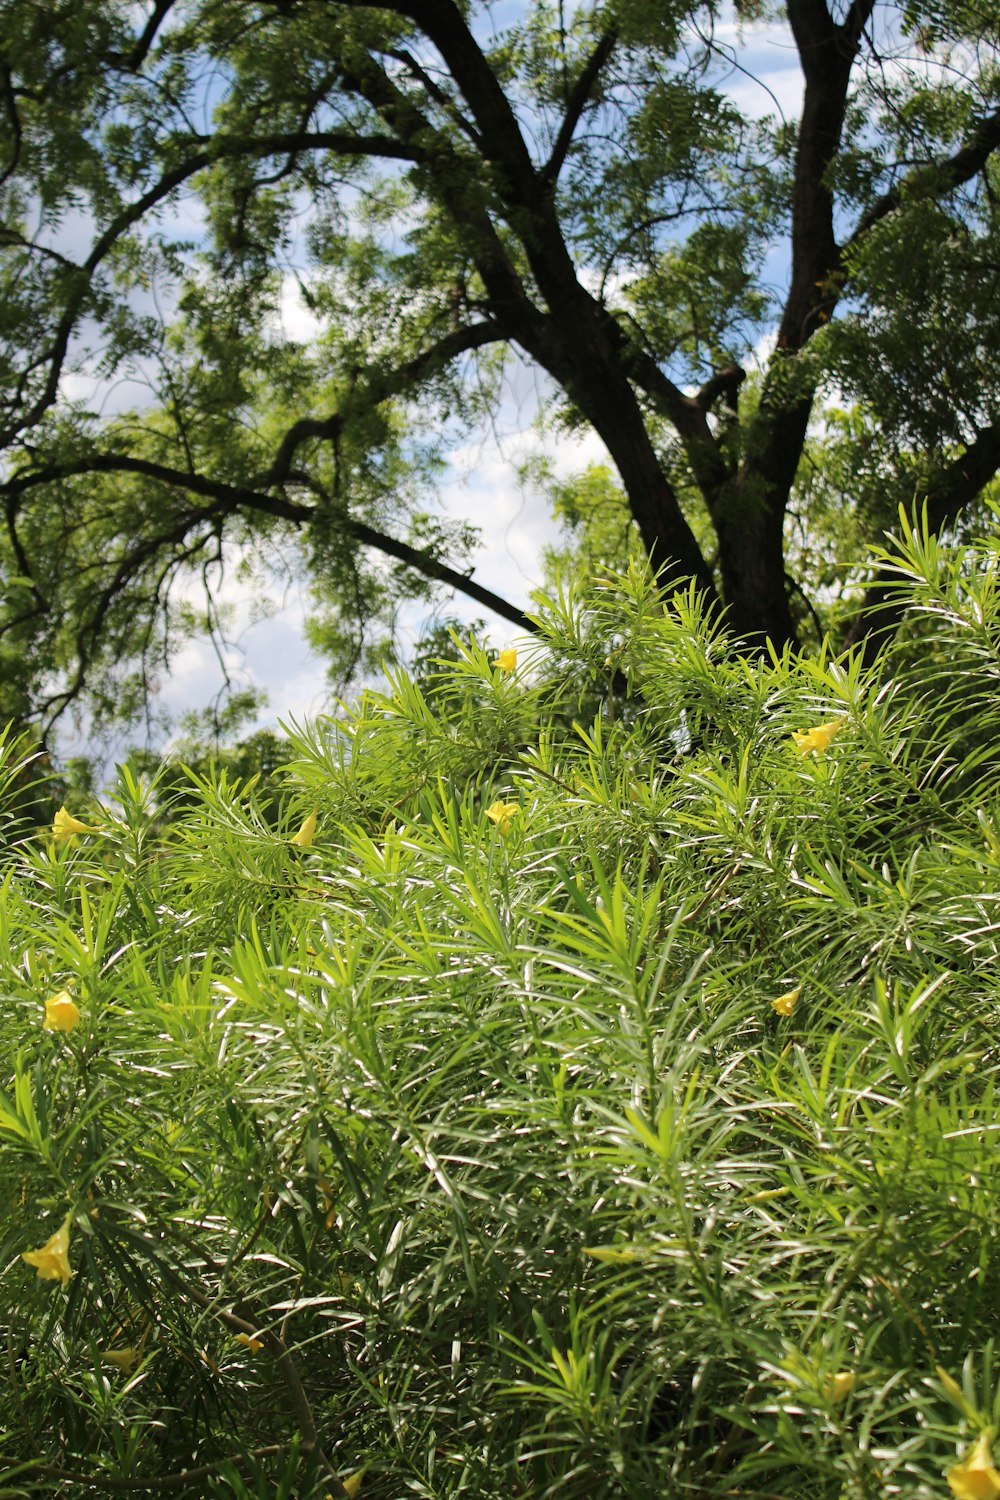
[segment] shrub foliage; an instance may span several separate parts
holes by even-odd
[[[996,545],[947,552],[916,530],[892,562],[910,607],[903,637],[875,671],[823,659],[741,659],[689,594],[664,599],[639,568],[578,598],[570,586],[540,604],[541,638],[512,663],[469,643],[422,688],[402,672],[331,722],[295,727],[277,799],[225,774],[159,783],[129,768],[90,813],[7,847],[0,917],[3,1245],[2,1496],[176,1493],[233,1496],[715,1497],[930,1500],[1000,1417],[1000,1383],[990,1324],[1000,1298],[996,1083],[1000,860],[1000,631]]]

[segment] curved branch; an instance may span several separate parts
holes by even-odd
[[[315,519],[318,508],[244,486],[237,486],[155,462],[116,454],[93,454],[84,459],[13,477],[0,488],[11,504],[33,488],[62,479],[93,473],[132,473],[210,499],[211,503],[184,511],[170,526],[137,542],[122,556],[109,582],[100,590],[96,615],[87,625],[91,637],[112,603],[156,553],[166,547],[181,545],[195,527],[211,522],[216,524],[245,511],[255,511],[302,526]],[[536,629],[526,614],[501,596],[436,558],[429,550],[417,548],[345,513],[341,518],[345,533],[360,545],[370,547],[402,563],[428,579],[446,585],[526,631]]]
[[[188,180],[220,160],[244,156],[264,156],[293,149],[329,149],[347,155],[386,156],[415,161],[423,159],[420,147],[416,142],[402,142],[390,136],[359,136],[344,132],[287,132],[258,137],[212,137],[203,147],[167,171],[156,184],[120,212],[96,240],[88,257],[79,267],[73,267],[80,281],[69,297],[44,360],[50,367],[42,392],[27,412],[0,432],[0,448],[8,445],[21,433],[35,425],[56,400],[69,343],[87,297],[93,277],[124,234]]]
[[[130,72],[136,72],[142,66],[154,44],[158,33],[176,0],[157,0],[154,8],[149,17],[142,33],[136,40],[131,52],[126,55],[112,55],[110,60]]]
[[[413,359],[389,370],[371,372],[352,391],[347,403],[348,408],[363,405],[375,406],[428,378],[457,356],[508,338],[507,332],[499,321],[487,319],[452,331]],[[259,482],[264,489],[281,484],[288,478],[298,447],[307,440],[333,440],[340,434],[348,418],[348,411],[340,410],[324,418],[302,418],[288,429],[266,474]]]
[[[871,205],[862,217],[844,245],[844,250],[848,250],[858,243],[872,227],[897,209],[909,193],[923,189],[928,196],[941,196],[968,182],[982,170],[990,157],[1000,146],[1000,108],[980,120],[967,143],[950,157],[915,168]]]

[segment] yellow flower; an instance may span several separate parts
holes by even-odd
[[[989,1433],[983,1432],[966,1458],[952,1468],[947,1475],[947,1481],[952,1492],[960,1500],[996,1500],[1000,1495],[1000,1472],[993,1466]]]
[[[264,1347],[263,1341],[243,1332],[235,1334],[235,1340],[246,1347],[251,1354],[254,1354]]]
[[[787,1017],[792,1014],[804,985],[800,984],[793,989],[778,997],[771,1002],[773,1008],[780,1016]]]
[[[516,649],[512,648],[506,648],[498,653],[496,664],[500,671],[506,674],[512,673],[516,670],[517,654]]]
[[[44,1246],[37,1250],[23,1252],[21,1259],[36,1268],[39,1278],[47,1280],[60,1280],[65,1286],[74,1274],[69,1264],[69,1230],[72,1213],[66,1216],[60,1229],[50,1237]]]
[[[318,815],[315,809],[305,818],[296,834],[289,840],[292,844],[306,849],[311,846],[317,827]]]
[[[136,1350],[132,1347],[125,1347],[117,1349],[101,1350],[102,1360],[115,1366],[123,1373],[129,1373],[137,1361],[138,1355]]]
[[[832,740],[846,721],[846,717],[840,717],[808,730],[794,731],[792,737],[798,751],[804,755],[812,751],[822,754],[828,749]]]
[[[67,990],[63,990],[45,1000],[45,1016],[42,1028],[53,1031],[71,1031],[80,1020],[80,1011]]]
[[[518,804],[505,802],[497,799],[486,811],[486,817],[496,824],[501,835],[506,835],[513,819],[520,810]]]
[[[54,817],[52,827],[53,836],[56,842],[63,842],[77,834],[97,832],[96,830],[78,820],[69,813],[65,806],[61,806]]]
[[[342,1487],[348,1496],[353,1500],[358,1496],[361,1490],[362,1482],[367,1465],[341,1480]],[[332,1494],[325,1495],[325,1500],[333,1500]]]
[[[826,1380],[823,1388],[825,1397],[833,1403],[838,1403],[846,1398],[853,1391],[856,1381],[855,1372],[843,1371],[835,1374]]]

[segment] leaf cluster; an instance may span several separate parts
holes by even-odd
[[[538,599],[539,640],[512,664],[457,636],[419,684],[402,670],[333,719],[289,728],[285,763],[258,786],[234,769],[144,776],[128,765],[67,837],[41,830],[6,852],[0,913],[2,1254],[0,1310],[10,1369],[0,1399],[8,1493],[29,1496],[153,1489],[161,1479],[192,1495],[361,1493],[377,1497],[792,1494],[826,1500],[940,1496],[945,1471],[1000,1419],[1000,1375],[989,1331],[1000,1285],[996,1200],[997,732],[1000,613],[996,544],[944,550],[916,528],[894,560],[910,634],[874,671],[844,661],[740,657],[692,594],[664,594],[642,566]],[[68,1223],[70,1279],[44,1280],[22,1261]],[[44,1030],[45,1000],[66,990],[80,1013],[71,1030]]]

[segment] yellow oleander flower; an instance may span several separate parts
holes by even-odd
[[[949,1487],[958,1500],[997,1500],[1000,1495],[1000,1473],[993,1465],[989,1433],[983,1432],[969,1454],[948,1472],[947,1479]]]
[[[787,1017],[792,1014],[804,985],[800,984],[792,990],[778,997],[771,1002],[773,1008],[780,1016]]]
[[[263,1341],[243,1332],[235,1334],[235,1340],[246,1347],[251,1354],[254,1354],[264,1347]]]
[[[822,755],[828,748],[833,738],[847,721],[843,716],[808,730],[793,731],[792,737],[797,750],[804,755],[813,751]]]
[[[101,1357],[104,1362],[111,1364],[126,1374],[131,1371],[138,1359],[137,1349],[130,1347],[124,1347],[119,1349],[110,1349],[101,1351]]]
[[[835,1374],[827,1379],[824,1383],[824,1394],[828,1400],[834,1403],[838,1403],[846,1398],[853,1391],[856,1381],[855,1372],[843,1371]]]
[[[512,673],[516,670],[517,654],[516,649],[512,648],[506,648],[498,653],[496,664],[500,671],[506,674]]]
[[[353,1500],[360,1494],[362,1482],[367,1466],[364,1466],[351,1475],[347,1476],[340,1481],[345,1492]],[[333,1500],[332,1494],[327,1493],[324,1500]]]
[[[66,1032],[72,1030],[80,1020],[81,1012],[66,989],[49,997],[45,1002],[45,1016],[43,1022],[43,1029]]]
[[[65,806],[61,806],[54,817],[52,827],[53,836],[56,842],[63,842],[78,834],[96,832],[97,830],[85,824],[71,815]]]
[[[290,840],[292,844],[306,849],[311,846],[317,828],[318,818],[318,813],[314,810],[305,818],[298,831]]]
[[[21,1257],[24,1262],[35,1268],[40,1279],[49,1280],[60,1280],[64,1287],[74,1274],[69,1264],[69,1231],[72,1214],[66,1216],[61,1226],[40,1249],[23,1252]]]
[[[497,799],[486,811],[486,817],[496,824],[501,835],[506,835],[513,819],[520,811],[518,804],[505,802]]]

